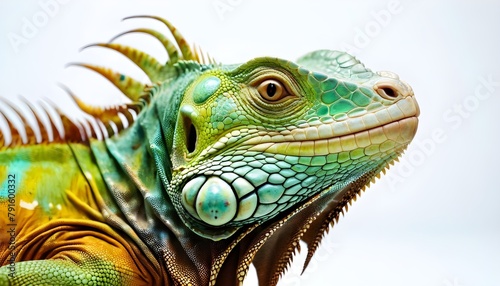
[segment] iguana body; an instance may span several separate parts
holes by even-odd
[[[179,48],[158,32],[146,28],[132,31],[153,35],[163,43],[171,59],[163,66],[144,53],[114,43],[98,45],[113,49],[127,56],[147,73],[154,85],[146,86],[124,75],[99,67],[83,65],[105,76],[131,99],[132,103],[112,109],[91,108],[75,98],[81,109],[96,118],[104,133],[114,136],[99,141],[98,129],[86,129],[61,114],[65,137],[51,138],[45,133],[39,134],[26,123],[25,130],[10,123],[11,140],[4,134],[5,147],[0,152],[0,207],[3,213],[0,240],[0,285],[235,285],[242,281],[251,262],[255,264],[261,285],[275,285],[302,239],[308,246],[308,257],[305,267],[317,248],[324,233],[362,189],[402,153],[416,132],[419,110],[410,87],[391,73],[373,73],[350,55],[335,51],[317,51],[300,58],[296,63],[274,58],[257,58],[240,65],[221,65],[205,59],[188,47],[184,39],[169,22],[156,18],[165,23],[173,34]],[[41,116],[36,115],[42,130],[54,128],[42,123]],[[126,129],[119,114],[123,114],[131,124]],[[135,120],[131,108],[138,114]]]

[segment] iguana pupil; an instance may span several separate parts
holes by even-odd
[[[267,94],[269,97],[273,97],[276,93],[276,91],[277,89],[275,84],[273,83],[269,83],[267,87]]]

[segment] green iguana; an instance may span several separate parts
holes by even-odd
[[[0,140],[6,146],[0,148],[0,285],[241,285],[251,262],[255,265],[260,285],[275,285],[288,266],[302,239],[307,245],[306,268],[325,233],[363,189],[403,152],[416,133],[419,111],[411,87],[391,72],[372,72],[352,56],[344,52],[323,50],[311,52],[294,62],[270,57],[255,58],[243,64],[223,65],[190,47],[178,31],[166,20],[148,15],[131,18],[150,18],[163,22],[173,36],[174,41],[153,29],[137,29],[123,33],[143,33],[155,36],[164,46],[170,60],[163,65],[146,53],[112,42],[93,45],[114,50],[129,58],[147,74],[153,84],[144,84],[127,76],[99,66],[79,64],[104,76],[128,97],[131,103],[111,108],[91,107],[70,93],[80,108],[91,117],[85,124],[73,121],[60,110],[57,118],[51,114],[54,107],[47,103],[35,105],[25,100],[21,107],[4,100],[1,117],[5,122]],[[38,127],[27,120],[29,116],[35,117]],[[24,126],[15,123],[14,117],[24,121]]]

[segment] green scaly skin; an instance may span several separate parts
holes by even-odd
[[[145,29],[130,31],[149,34],[162,41],[170,57],[169,63],[161,65],[144,53],[114,43],[97,45],[118,51],[131,59],[148,74],[154,85],[147,87],[121,74],[90,65],[81,65],[104,75],[134,102],[122,109],[106,110],[90,107],[75,99],[83,110],[102,121],[111,134],[110,122],[114,122],[119,132],[116,136],[98,141],[96,129],[89,134],[75,133],[77,125],[61,117],[67,136],[63,138],[42,138],[35,143],[33,131],[25,136],[11,125],[13,141],[0,137],[8,146],[0,150],[0,206],[14,215],[2,217],[2,229],[15,229],[14,235],[3,230],[0,236],[0,285],[235,285],[242,282],[251,262],[256,266],[260,285],[275,285],[286,268],[301,239],[308,245],[307,266],[323,235],[360,191],[404,151],[416,133],[419,111],[412,89],[391,72],[370,72],[355,58],[343,52],[322,50],[309,53],[295,62],[274,58],[257,58],[240,65],[222,65],[200,60],[201,56],[191,50],[177,30],[162,18],[148,17],[163,21],[173,34],[180,49],[156,31]],[[127,129],[121,124],[116,111],[122,112],[132,122],[128,109],[135,109],[139,115]]]

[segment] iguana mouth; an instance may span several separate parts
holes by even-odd
[[[267,152],[277,154],[283,153],[281,151],[286,150],[287,155],[303,156],[326,155],[345,151],[349,151],[355,148],[367,146],[378,141],[382,141],[387,139],[387,134],[398,132],[397,128],[404,132],[406,139],[399,143],[403,144],[410,142],[416,132],[417,124],[417,114],[384,124],[378,125],[370,128],[359,130],[355,130],[334,136],[310,138],[297,140],[293,140],[282,142],[267,142],[254,145],[248,150]],[[294,137],[298,137],[296,134]]]

